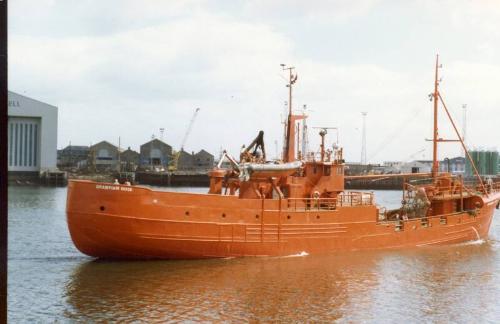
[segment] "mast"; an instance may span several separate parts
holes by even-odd
[[[434,113],[433,136],[433,155],[432,174],[432,178],[436,178],[439,170],[438,157],[437,159],[438,150],[437,152],[438,140],[438,102],[439,98],[438,87],[439,80],[438,79],[439,57],[439,55],[436,55],[435,78],[434,91],[433,95],[434,107]]]
[[[308,144],[307,131],[306,117],[307,118],[305,111],[306,113],[306,105],[304,105],[303,108],[303,112],[302,117],[303,115],[302,130],[302,145],[301,152],[302,158],[307,157]]]
[[[294,67],[285,67],[285,64],[281,64],[282,68],[289,71],[289,78],[287,86],[289,89],[289,98],[288,103],[289,109],[287,123],[286,140],[285,144],[284,157],[284,162],[290,162],[295,160],[295,130],[294,119],[292,115],[292,87],[294,83],[295,83],[297,79],[297,75],[293,73]]]
[[[297,159],[301,160],[302,159],[301,155],[300,144],[300,124],[298,121],[296,125],[297,139]]]
[[[440,81],[438,78],[438,69],[442,67],[438,61],[439,56],[437,54],[436,58],[435,79],[435,86],[433,95],[434,103],[434,125],[433,148],[433,161],[432,176],[435,180],[438,174],[439,166],[437,159],[437,142],[460,142],[465,153],[466,157],[470,162],[476,176],[483,192],[488,195],[486,188],[478,171],[473,160],[470,155],[465,145],[464,140],[460,134],[442,97],[438,90],[438,86]],[[441,101],[444,110],[455,132],[458,139],[457,140],[449,139],[438,138],[438,120],[437,122],[438,114],[438,100]]]
[[[284,112],[282,121],[283,127],[283,139],[282,154],[282,158],[281,156],[282,161],[285,161],[287,153],[286,152],[287,147],[286,143],[287,129],[287,116],[286,118],[287,112],[287,107],[288,103],[286,100],[284,103]]]

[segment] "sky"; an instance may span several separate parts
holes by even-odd
[[[223,148],[236,156],[242,144],[248,144],[263,129],[268,156],[274,158],[282,146],[284,105],[287,99],[286,74],[279,64],[295,67],[298,78],[293,90],[293,109],[300,114],[307,107],[310,149],[318,150],[319,137],[314,127],[337,127],[339,140],[347,162],[359,162],[361,158],[362,128],[361,112],[366,112],[367,162],[404,161],[432,158],[432,144],[425,140],[432,137],[432,104],[427,97],[433,90],[435,60],[438,53],[442,64],[440,92],[460,131],[463,126],[463,104],[467,105],[466,142],[471,149],[497,149],[499,144],[500,106],[500,2],[491,0],[420,0],[408,1],[386,0],[319,0],[315,1],[283,0],[172,1],[10,0],[9,5],[9,90],[59,107],[58,149],[69,145],[89,145],[104,140],[137,150],[154,136],[161,138],[160,128],[164,129],[163,140],[178,150],[196,108],[201,108],[185,145],[185,151],[207,150],[217,157]],[[442,109],[439,116],[439,137],[452,138],[454,133]],[[439,158],[452,157],[462,154],[456,142],[440,145]],[[337,133],[330,131],[328,145],[336,141]]]

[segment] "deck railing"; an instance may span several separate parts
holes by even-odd
[[[287,209],[291,211],[303,211],[307,210],[316,211],[323,211],[334,210],[340,207],[348,207],[372,205],[374,204],[373,193],[355,192],[349,192],[338,196],[337,198],[287,198]]]
[[[485,194],[484,190],[479,181],[476,179],[472,180],[470,179],[462,182],[464,187],[463,192],[467,192],[473,194]],[[437,189],[438,195],[443,195],[452,191],[455,189],[459,190],[458,184],[461,182],[457,182],[456,186],[435,186],[435,189]],[[418,179],[409,181],[409,184],[414,185],[434,185],[434,178],[425,178],[423,179]],[[485,187],[488,192],[495,191],[500,191],[500,181],[493,182],[490,186],[486,180],[482,180]],[[459,178],[455,176],[456,179],[460,179]]]

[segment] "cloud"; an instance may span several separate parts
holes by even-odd
[[[498,120],[497,113],[499,71],[497,31],[492,30],[498,25],[497,9],[478,9],[465,2],[439,2],[422,1],[410,8],[385,1],[319,1],[313,6],[298,2],[271,1],[230,2],[186,1],[111,2],[65,1],[14,2],[11,7],[9,38],[9,83],[12,90],[59,106],[59,147],[69,142],[85,144],[105,139],[117,143],[120,135],[122,144],[136,149],[161,128],[166,128],[165,139],[178,148],[195,107],[202,108],[185,148],[196,151],[203,148],[217,154],[221,146],[236,154],[241,144],[248,143],[262,128],[271,153],[275,152],[274,140],[281,142],[283,130],[280,121],[287,90],[280,62],[296,66],[299,78],[294,91],[294,108],[308,106],[310,126],[338,126],[348,160],[358,161],[361,149],[361,111],[368,111],[368,157],[374,161],[404,159],[425,146],[424,138],[431,136],[432,103],[428,101],[427,94],[432,91],[434,53],[441,49],[444,65],[442,91],[455,117],[460,120],[462,103],[469,104],[469,132],[471,142],[494,147],[498,141],[484,130],[494,128]],[[460,150],[444,147],[443,154],[458,154]],[[319,137],[311,130],[311,143],[315,148]],[[442,135],[449,135],[451,130],[443,125]]]
[[[172,1],[152,0],[144,1],[122,0],[93,1],[87,0],[43,0],[39,1],[27,0],[15,0],[9,6],[9,33],[13,34],[46,37],[63,37],[70,38],[74,37],[108,35],[162,24],[167,20],[185,17],[203,11],[205,0],[194,0]]]
[[[10,82],[12,90],[36,89],[36,94],[50,102],[59,105],[62,111],[69,111],[74,120],[61,118],[60,136],[73,138],[72,142],[82,141],[85,135],[97,140],[96,136],[110,136],[110,130],[105,134],[101,133],[111,118],[130,125],[141,114],[145,124],[138,126],[139,131],[148,132],[138,141],[150,136],[152,128],[157,129],[161,125],[176,136],[172,144],[178,144],[183,125],[179,120],[188,120],[190,112],[197,106],[203,107],[207,118],[225,117],[231,118],[245,111],[246,106],[266,101],[266,91],[271,88],[267,71],[279,68],[277,57],[286,57],[290,45],[288,41],[264,25],[242,23],[214,15],[200,14],[187,18],[170,21],[161,25],[96,37],[48,38],[21,36],[11,38],[9,52],[11,69]],[[80,123],[83,119],[87,125],[100,125],[98,134],[91,129],[79,135],[70,133],[74,122]],[[267,106],[256,106],[247,109],[254,109],[253,113],[264,112]],[[164,119],[163,124],[159,124],[158,118]],[[215,126],[217,121],[211,120],[211,124]],[[135,141],[134,147],[142,142]],[[129,123],[124,116],[129,116]],[[197,149],[204,146],[196,145]]]
[[[329,22],[334,22],[338,23],[345,22],[352,18],[362,16],[368,13],[379,1],[377,0],[361,0],[357,1],[343,0],[326,0],[314,1],[314,4],[298,0],[278,0],[274,1],[258,0],[245,2],[244,9],[248,15],[255,16],[262,16],[268,18],[284,20],[303,20]]]

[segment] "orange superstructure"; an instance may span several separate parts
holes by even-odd
[[[210,188],[208,194],[164,192],[138,186],[80,181],[70,181],[68,186],[67,209],[68,226],[74,243],[81,252],[91,256],[104,258],[161,259],[249,256],[271,256],[356,250],[398,248],[455,243],[487,237],[494,209],[500,202],[500,184],[484,183],[479,176],[477,185],[465,186],[461,178],[447,173],[439,174],[435,163],[431,174],[391,175],[405,177],[402,206],[394,210],[386,210],[376,204],[372,193],[344,191],[344,162],[342,149],[336,146],[331,149],[325,149],[326,128],[320,131],[321,145],[318,154],[295,153],[295,121],[305,117],[292,115],[291,98],[292,86],[297,78],[289,67],[290,81],[288,85],[290,92],[289,113],[282,161],[266,162],[262,132],[241,155],[239,162],[225,153],[230,163],[230,168],[222,168],[220,164],[210,172]],[[435,120],[434,143],[434,160],[437,161],[437,143],[444,140],[437,138],[437,124]],[[436,78],[434,100],[442,99],[438,91],[437,70],[439,65],[436,61]]]

